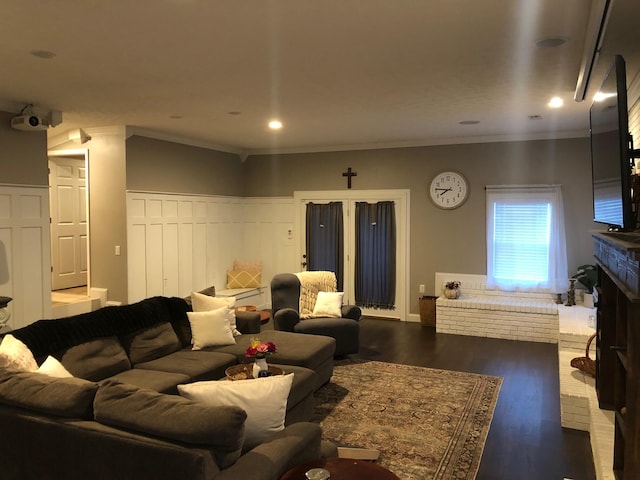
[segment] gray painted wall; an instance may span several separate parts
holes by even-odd
[[[132,136],[126,140],[126,181],[128,190],[215,195],[241,196],[243,189],[243,165],[237,155],[165,141],[138,136]]]
[[[17,114],[0,111],[0,163],[1,167],[0,174],[0,183],[22,185],[48,185],[47,140],[47,135],[45,131],[37,132],[24,132],[10,128],[10,120]]]
[[[127,302],[128,290],[126,211],[126,184],[125,169],[126,161],[123,135],[116,132],[112,134],[93,135],[91,141],[84,145],[89,148],[89,196],[90,218],[89,222],[90,234],[90,287],[108,288],[108,299],[114,301]],[[115,245],[121,246],[121,255],[115,255]]]
[[[434,272],[486,274],[485,186],[497,184],[562,184],[567,232],[569,272],[573,273],[580,264],[593,263],[593,246],[589,231],[602,227],[592,222],[589,138],[561,140],[472,144],[325,153],[251,156],[245,161],[245,196],[289,196],[298,190],[346,190],[346,179],[341,175],[349,166],[359,174],[353,180],[353,189],[409,189],[411,193],[411,242],[410,311],[418,312],[418,286],[425,283],[427,294],[434,291]],[[454,169],[464,174],[470,183],[471,193],[466,203],[456,210],[446,211],[435,207],[428,198],[427,188],[432,178],[440,171]]]

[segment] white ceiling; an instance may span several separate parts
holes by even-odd
[[[579,103],[573,100],[582,55],[591,2],[585,0],[25,0],[0,0],[0,103],[17,111],[27,104],[63,111],[63,123],[49,130],[50,137],[77,127],[126,125],[149,135],[248,154],[271,151],[304,151],[577,136],[587,134],[589,100]],[[640,71],[640,1],[615,0],[599,64],[595,71],[588,99],[594,94],[614,53],[625,55],[629,83]],[[564,37],[567,43],[557,48],[539,48],[535,42],[548,37]],[[272,116],[281,119],[285,128],[274,134],[265,126]],[[556,94],[565,100],[564,108],[553,110],[545,104]],[[56,53],[52,59],[41,59],[29,53],[40,50]],[[459,125],[467,119],[481,122],[474,125]]]

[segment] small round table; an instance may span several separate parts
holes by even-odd
[[[260,315],[260,320],[261,324],[265,324],[270,320],[271,316],[271,312],[267,310],[257,310],[257,306],[246,305],[248,306],[241,306],[235,307],[235,311],[245,311],[259,313]]]
[[[397,476],[385,468],[371,462],[360,460],[340,458],[325,458],[304,463],[293,468],[286,472],[279,480],[305,480],[305,473],[309,470],[315,468],[324,468],[330,472],[330,480],[400,480]]]

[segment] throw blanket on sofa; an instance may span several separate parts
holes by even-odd
[[[73,346],[98,338],[127,335],[164,322],[169,322],[175,327],[184,347],[188,344],[185,334],[180,331],[184,324],[188,325],[187,312],[189,308],[184,299],[173,297],[152,297],[133,304],[118,306],[108,306],[95,311],[55,320],[40,320],[12,332],[13,336],[22,341],[31,351],[36,359],[63,352]]]
[[[300,272],[295,274],[299,279],[301,286],[299,305],[299,313],[301,319],[312,318],[318,292],[322,291],[327,292],[336,292],[337,284],[336,277],[333,272],[325,271],[309,271],[307,272]]]

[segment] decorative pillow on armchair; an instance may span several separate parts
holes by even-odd
[[[231,289],[246,288],[255,288],[261,286],[261,271],[253,270],[231,270],[227,272],[227,288]]]
[[[318,292],[317,299],[313,311],[312,317],[316,318],[319,317],[327,317],[340,318],[342,315],[341,310],[344,292],[322,292]]]

